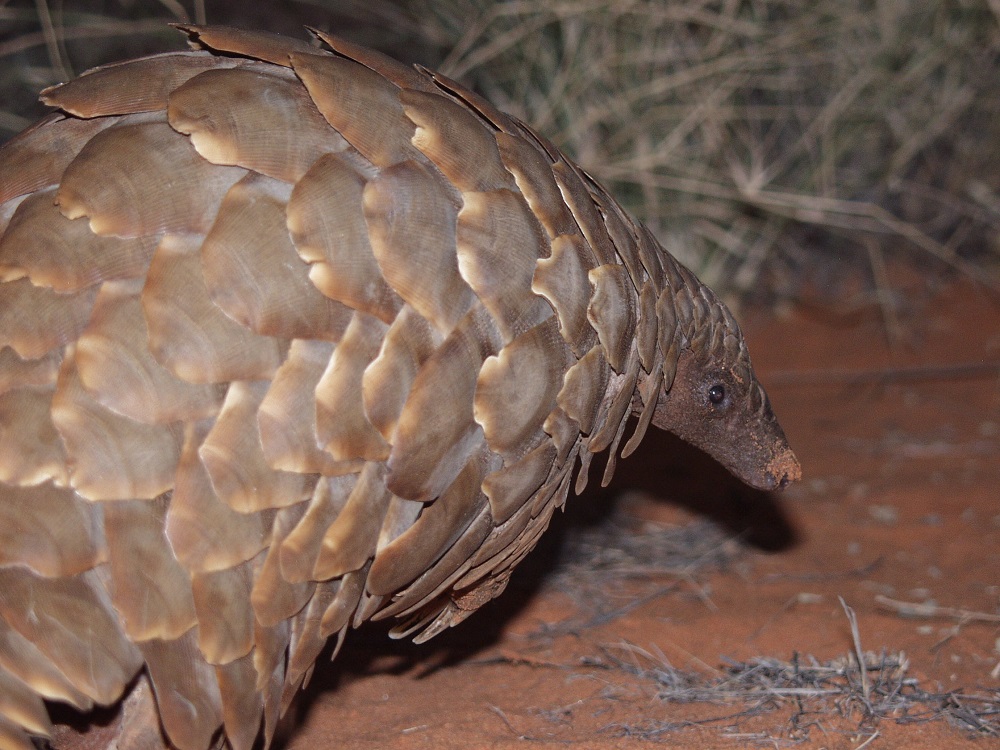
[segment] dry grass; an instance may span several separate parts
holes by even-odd
[[[667,740],[671,734],[692,724],[718,726],[725,737],[771,746],[808,741],[813,733],[835,732],[864,737],[874,737],[883,721],[908,724],[942,720],[972,734],[1000,738],[1000,690],[957,691],[929,690],[908,674],[909,662],[905,654],[864,650],[855,612],[840,600],[852,637],[850,653],[827,662],[793,653],[791,660],[767,657],[727,662],[717,669],[702,663],[700,672],[676,668],[663,653],[625,642],[603,646],[598,654],[582,660],[585,667],[626,673],[636,679],[644,694],[664,703],[704,704],[722,709],[703,719],[678,721],[650,720],[642,724],[611,724],[604,731],[614,735]],[[653,524],[620,512],[593,528],[569,536],[557,574],[547,585],[571,596],[582,615],[538,630],[534,637],[545,639],[562,632],[580,632],[625,615],[654,598],[686,592],[713,606],[707,592],[711,575],[748,564],[744,545],[711,523],[702,521],[680,526]],[[909,604],[876,596],[877,602],[907,617],[956,619],[961,622],[997,622],[996,615]],[[780,717],[779,725],[761,733],[752,720],[769,715]],[[638,599],[625,583],[630,580],[644,581],[651,593]]]
[[[654,645],[644,648],[629,642],[602,645],[597,652],[567,665],[534,659],[525,663],[579,673],[595,670],[628,675],[631,682],[613,678],[602,698],[613,703],[627,698],[670,704],[699,704],[681,720],[677,711],[649,709],[649,719],[640,723],[611,723],[603,729],[606,734],[667,742],[678,732],[693,725],[715,727],[721,735],[748,745],[772,747],[802,743],[835,734],[859,738],[853,747],[878,734],[883,723],[910,724],[943,721],[973,736],[1000,738],[1000,690],[985,688],[967,690],[933,689],[909,674],[910,663],[904,652],[873,652],[863,647],[855,612],[840,599],[851,636],[848,652],[838,658],[824,661],[794,652],[789,660],[764,656],[712,666],[695,658],[696,669],[679,669]],[[600,627],[660,597],[694,596],[711,609],[711,576],[752,564],[742,543],[706,520],[678,526],[645,522],[618,511],[598,525],[567,535],[557,572],[545,585],[572,598],[577,614],[553,624],[542,625],[529,636],[539,642]],[[965,623],[997,623],[996,615],[900,602],[876,595],[876,603],[904,617],[946,619]],[[538,711],[536,715],[558,724],[566,721],[561,711]],[[521,734],[501,712],[512,732]],[[503,656],[490,662],[517,660]]]
[[[731,735],[740,731],[743,722],[762,715],[792,709],[782,740],[807,741],[812,731],[821,732],[837,727],[837,731],[872,736],[883,721],[908,724],[945,720],[963,731],[991,737],[1000,737],[1000,691],[985,690],[971,695],[960,691],[928,691],[907,674],[908,664],[905,654],[863,652],[863,670],[854,654],[822,663],[810,657],[793,656],[790,662],[772,658],[755,658],[745,662],[728,662],[712,677],[676,669],[662,656],[626,643],[606,648],[593,665],[623,671],[655,687],[655,699],[667,703],[704,703],[731,708],[697,724],[723,725]],[[676,731],[691,723],[650,721],[640,726],[610,726],[607,730],[615,734],[653,739]],[[758,738],[774,745],[774,735]]]
[[[426,1],[418,4],[425,28],[451,50],[442,65],[446,72],[475,84],[497,102],[540,128],[606,182],[657,232],[669,250],[697,269],[710,283],[740,293],[766,286],[794,294],[811,274],[822,282],[841,271],[846,251],[867,264],[873,287],[885,290],[885,248],[900,248],[930,257],[1000,289],[997,266],[1000,213],[1000,107],[994,94],[1000,80],[998,19],[985,1],[931,4],[898,0],[826,4],[786,0],[762,2],[576,0],[555,2]]]
[[[833,4],[786,0],[689,0],[672,4],[653,0],[411,0],[405,3],[320,0],[249,7],[226,0],[37,0],[0,2],[0,135],[11,135],[41,111],[31,102],[37,89],[103,61],[177,46],[180,40],[162,24],[173,19],[236,22],[290,31],[305,21],[392,48],[397,56],[438,65],[546,133],[601,179],[658,234],[665,246],[714,285],[736,297],[751,292],[798,296],[810,282],[835,293],[848,270],[865,269],[873,295],[892,321],[898,298],[888,286],[885,255],[890,251],[933,260],[930,274],[949,266],[1000,290],[1000,74],[1000,17],[988,0],[927,3],[916,0],[848,0]]]

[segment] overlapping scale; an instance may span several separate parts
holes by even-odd
[[[50,482],[31,487],[5,487],[0,505],[0,567],[7,565],[25,565],[38,575],[50,578],[73,576],[91,569],[109,559],[105,541],[104,518],[101,505],[86,501],[70,489],[55,486]]]
[[[264,740],[270,744],[280,715],[280,701],[282,689],[285,682],[285,657],[290,639],[290,625],[288,620],[283,620],[275,626],[265,626],[255,617],[253,663],[257,678],[255,690],[263,698]]]
[[[426,82],[432,81],[436,91],[443,92],[478,116],[488,128],[506,133],[517,132],[520,123],[514,118],[500,111],[487,100],[475,92],[443,74],[418,64],[413,68],[422,74],[421,81],[408,83],[407,87],[425,91]]]
[[[257,674],[254,665],[254,653],[250,653],[238,659],[216,666],[216,676],[219,686],[222,703],[223,722],[227,738],[233,750],[251,750],[259,734],[263,712],[263,698],[256,688]]]
[[[618,447],[623,436],[627,421],[631,413],[631,404],[637,385],[640,369],[637,353],[633,347],[617,385],[618,389],[607,408],[605,420],[590,437],[586,445],[590,456],[607,449],[609,451],[608,458],[602,478],[602,487],[609,484],[615,469],[618,455]]]
[[[457,252],[459,268],[463,278],[478,298],[494,316],[506,343],[552,315],[552,307],[531,289],[536,260],[550,256],[549,244],[541,226],[520,194],[505,189],[491,192],[463,193],[463,206],[458,215],[457,234]]]
[[[657,291],[662,290],[667,283],[667,278],[670,271],[680,265],[671,259],[665,258],[662,249],[648,228],[639,224],[637,233],[638,245],[637,250],[644,269]]]
[[[636,428],[634,432],[622,450],[621,457],[626,458],[636,450],[644,436],[653,418],[658,395],[663,386],[663,363],[661,357],[653,367],[648,377],[640,378],[637,388],[643,403],[643,407],[640,413]]]
[[[257,670],[263,681],[275,671],[284,658],[284,646],[280,646],[280,642],[288,637],[287,620],[300,611],[309,601],[315,590],[315,582],[308,580],[300,582],[291,582],[283,576],[281,561],[282,544],[305,515],[309,503],[302,502],[282,509],[276,515],[272,526],[270,544],[263,561],[256,571],[251,600],[258,632],[254,637],[260,651],[263,645],[263,652],[256,657]]]
[[[18,206],[0,240],[0,280],[9,281],[26,276],[35,286],[52,288],[56,292],[78,292],[104,280],[136,278],[145,275],[157,243],[157,236],[151,236],[129,239],[94,234],[85,220],[72,221],[64,217],[55,202],[55,188],[34,192]]]
[[[386,327],[381,321],[367,314],[356,312],[342,339],[336,347],[326,369],[316,385],[316,443],[322,447],[337,461],[366,460],[381,461],[388,457],[390,447],[383,437],[369,421],[365,413],[362,392],[362,381],[365,369],[377,355]]]
[[[536,264],[531,289],[545,298],[556,312],[563,337],[577,356],[583,356],[596,341],[596,333],[590,324],[587,315],[587,302],[592,294],[588,274],[589,269],[597,265],[583,237],[578,234],[559,235],[553,240],[551,256],[539,260]]]
[[[561,407],[557,407],[547,417],[543,425],[545,432],[552,437],[553,444],[557,452],[556,459],[556,465],[561,466],[565,464],[571,451],[577,443],[581,432],[579,423],[568,415]]]
[[[124,115],[166,109],[168,97],[172,92],[191,78],[208,70],[233,67],[243,62],[233,58],[219,58],[204,52],[172,52],[150,56],[139,60],[110,64],[91,69],[72,81],[46,89],[41,95],[42,101],[49,106],[60,109],[80,118],[95,118],[113,115]]]
[[[317,591],[307,606],[293,619],[286,678],[281,699],[283,710],[287,709],[299,688],[306,685],[312,673],[316,660],[326,643],[326,637],[321,634],[321,625],[323,614],[335,598],[340,585],[340,581],[330,581],[317,584]],[[342,633],[335,652],[344,639]]]
[[[493,134],[485,128],[478,116],[467,108],[441,95],[422,91],[402,90],[399,95],[406,117],[417,126],[411,143],[435,164],[453,185],[463,192],[485,192],[516,187],[514,180],[504,166]],[[469,169],[469,164],[476,164],[476,169]]]
[[[369,313],[390,324],[403,304],[398,295],[382,276],[371,247],[363,209],[363,195],[365,184],[375,173],[364,174],[359,163],[362,159],[350,159],[341,153],[321,156],[295,185],[287,206],[287,226],[299,255],[310,264],[309,279],[326,296],[356,310]]]
[[[94,700],[78,690],[56,664],[46,656],[32,640],[16,630],[0,617],[0,667],[30,686],[38,695],[47,700],[60,701],[68,704],[81,711],[91,710]]]
[[[577,168],[563,158],[552,166],[552,172],[565,203],[572,213],[576,223],[598,261],[601,265],[618,262],[618,257],[602,217],[590,191]]]
[[[35,743],[24,730],[20,722],[13,721],[0,713],[0,746],[7,750],[33,750],[37,747]]]
[[[367,589],[376,594],[391,594],[412,581],[420,572],[428,569],[461,535],[486,504],[486,497],[479,491],[486,473],[495,466],[487,450],[481,449],[470,457],[449,487],[432,503],[426,507],[412,527],[387,546],[379,551],[368,577]]]
[[[126,634],[134,641],[140,642],[152,639],[175,640],[197,623],[192,594],[190,576],[174,556],[164,532],[164,521],[169,500],[165,497],[150,501],[135,500],[106,503],[104,509],[105,531],[108,543],[112,601],[120,617]]]
[[[397,86],[402,88],[423,91],[434,91],[435,89],[428,76],[419,71],[419,67],[407,65],[376,50],[365,47],[319,29],[310,29],[313,35],[341,57],[354,61],[368,68]]]
[[[523,138],[506,133],[497,133],[496,140],[505,166],[513,175],[520,191],[552,240],[559,236],[578,232],[573,215],[564,202],[552,172],[552,165],[547,156],[538,148]]]
[[[70,470],[70,486],[89,500],[121,500],[135,498],[152,499],[172,488],[182,441],[182,433],[178,424],[151,424],[120,415],[104,407],[87,392],[80,378],[74,358],[67,356],[62,365],[51,409],[52,420],[66,448]]]
[[[636,312],[636,346],[641,365],[646,372],[651,372],[658,351],[657,330],[658,320],[656,308],[657,302],[657,295],[654,285],[648,281],[641,286]]]
[[[418,631],[438,614],[453,584],[471,565],[472,556],[494,528],[492,516],[487,502],[480,502],[477,506],[477,513],[454,542],[435,563],[392,599],[390,603],[378,612],[377,619],[383,619],[388,617],[407,618],[417,614],[416,623],[406,621],[389,632],[395,637],[404,637]]]
[[[417,157],[420,152],[412,145],[411,140],[416,128],[413,122],[405,116],[397,86],[368,67],[347,58],[325,55],[295,53],[291,55],[293,68],[327,122],[369,161],[377,167],[386,167]]]
[[[170,92],[168,114],[170,125],[179,132],[190,136],[191,143],[203,158],[215,164],[237,165],[288,183],[296,183],[322,154],[344,151],[348,144],[326,121],[292,72],[269,64],[248,62],[237,68],[217,68],[203,72]]]
[[[476,421],[482,426],[488,445],[508,463],[516,461],[536,445],[543,435],[542,426],[547,416],[555,407],[567,366],[574,358],[561,338],[555,318],[551,316],[547,321],[527,330],[502,349],[497,355],[486,359],[478,375],[473,410]]]
[[[28,387],[14,389],[0,393],[0,481],[16,485],[37,485],[50,479],[60,486],[68,484],[69,472],[65,451],[52,422],[50,411],[54,389],[47,387]]]
[[[316,483],[316,476],[272,469],[268,464],[263,453],[257,422],[257,413],[267,390],[268,383],[264,381],[236,381],[230,385],[222,408],[213,426],[198,449],[198,453],[217,496],[233,510],[243,513],[250,513],[297,504],[310,496]]]
[[[214,572],[229,569],[254,557],[269,544],[274,512],[240,513],[219,498],[198,452],[212,424],[208,420],[186,425],[183,447],[175,477],[175,484],[165,522],[165,534],[178,561],[192,574]]]
[[[213,55],[216,59],[220,58],[225,59],[227,55],[235,55],[286,67],[290,66],[289,55],[298,52],[317,52],[308,42],[292,38],[246,29],[217,26],[201,26],[190,24],[176,24],[176,28],[188,34],[192,46],[196,49],[225,53]]]
[[[335,596],[323,614],[320,624],[322,636],[328,637],[345,629],[354,615],[365,592],[365,586],[370,563],[363,568],[346,574],[340,580],[340,585]]]
[[[18,386],[47,386],[55,384],[62,356],[62,349],[53,349],[39,358],[35,359],[21,358],[10,346],[0,346],[0,395]]]
[[[106,705],[116,700],[124,687],[142,666],[142,654],[123,632],[97,568],[71,577],[43,578],[22,567],[0,567],[0,608],[8,625],[33,644],[69,680],[73,688],[95,702]],[[25,600],[33,603],[30,610],[20,605]]]
[[[477,375],[484,361],[500,349],[501,338],[492,317],[478,302],[418,372],[392,438],[392,448],[388,462],[389,470],[388,487],[392,493],[408,499],[430,501],[439,496],[452,482],[483,440],[482,429],[474,420],[474,403]]]
[[[587,434],[592,433],[600,411],[601,399],[606,390],[611,373],[600,346],[595,346],[567,370],[564,377],[563,386],[557,396],[557,402],[563,413],[577,424],[579,430]]]
[[[201,158],[188,139],[180,135],[163,120],[146,121],[146,115],[130,115],[120,124],[102,131],[90,139],[66,169],[57,192],[57,202],[63,214],[71,220],[86,217],[94,234],[136,237],[163,232],[207,232],[226,191],[245,174],[245,170],[234,167],[218,167]]]
[[[366,185],[363,195],[363,209],[373,251],[383,276],[405,302],[426,318],[444,335],[450,333],[473,304],[475,296],[460,274],[455,251],[458,211],[462,204],[457,194],[452,193],[439,175],[429,167],[415,161],[407,161],[383,170]]]
[[[210,740],[222,722],[222,702],[214,668],[206,662],[198,648],[197,628],[192,628],[180,636],[170,640],[153,639],[139,644],[156,697],[156,703],[164,731],[178,750],[198,750],[209,747]]]
[[[280,340],[256,334],[230,318],[211,301],[201,269],[200,252],[202,238],[198,236],[167,235],[161,241],[155,253],[141,296],[141,300],[148,331],[149,348],[156,360],[181,379],[193,383],[223,383],[234,380],[252,380],[271,377],[282,361],[286,345]]]
[[[0,204],[0,236],[1,238],[6,229],[15,212],[25,200],[27,196],[22,195]],[[24,274],[18,271],[18,269],[13,269],[14,273],[6,276],[5,280],[11,280],[22,277]]]
[[[98,289],[92,287],[79,292],[62,294],[46,287],[34,286],[27,277],[0,284],[0,346],[10,346],[18,356],[25,359],[39,359],[54,349],[75,340],[87,324]]]
[[[14,138],[5,145],[4,159],[0,160],[0,206],[14,198],[58,184],[67,166],[96,134],[116,123],[119,118],[104,118],[93,120],[82,120],[54,113]]]
[[[494,521],[498,526],[507,521],[514,513],[518,511],[543,483],[550,473],[557,456],[556,447],[547,440],[516,461],[486,476],[482,484],[483,491],[488,497]]]
[[[588,276],[594,291],[587,309],[588,320],[597,333],[607,361],[615,372],[621,373],[625,366],[629,351],[633,345],[636,319],[634,293],[625,267],[617,264],[606,264],[590,270]]]
[[[254,561],[249,560],[236,566],[214,572],[200,573],[192,576],[191,583],[194,607],[197,616],[199,649],[209,664],[224,665],[249,654],[253,646],[253,630],[254,616],[250,601],[250,593],[252,589]]]
[[[343,508],[326,530],[312,576],[316,580],[330,580],[359,569],[367,562],[372,555],[391,499],[391,494],[385,486],[386,468],[382,462],[369,462],[361,472]]]
[[[332,478],[321,478],[303,515],[294,528],[280,543],[278,550],[281,575],[286,581],[298,583],[316,580],[313,572],[322,548],[327,531],[342,514],[358,483],[358,476],[348,475]]]
[[[334,350],[334,345],[326,341],[300,339],[292,342],[287,358],[276,373],[258,410],[257,418],[264,458],[271,469],[302,473],[317,473],[329,476],[359,471],[363,465],[362,460],[338,460],[318,444],[316,388],[328,365]]]
[[[202,244],[200,256],[206,287],[212,301],[231,318],[257,334],[283,339],[300,338],[338,340],[351,318],[352,311],[340,303],[321,294],[309,280],[307,264],[300,259],[288,235],[285,212],[291,189],[287,184],[251,172],[228,191],[220,206],[211,229]]]
[[[614,199],[601,191],[600,187],[590,180],[591,194],[597,206],[610,239],[615,249],[617,258],[626,268],[634,290],[640,290],[647,279],[648,275],[644,269],[639,255],[637,234],[634,225]],[[641,332],[637,328],[636,335]],[[588,180],[590,175],[584,175]]]
[[[410,306],[404,306],[385,334],[379,354],[365,369],[362,378],[362,394],[366,418],[387,441],[391,439],[417,373],[441,342],[441,337],[429,323]]]
[[[75,362],[80,381],[91,397],[108,409],[136,421],[155,424],[165,424],[182,420],[195,420],[216,415],[221,405],[223,393],[214,385],[182,381],[156,361],[148,347],[148,336],[140,299],[143,281],[109,282],[102,285],[86,328],[81,334],[75,347]]]
[[[42,699],[27,684],[5,670],[0,669],[0,719],[6,718],[33,734],[45,737],[51,736],[52,725]],[[33,744],[28,741],[24,746],[31,748]]]

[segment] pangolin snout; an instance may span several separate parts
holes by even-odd
[[[801,464],[786,442],[778,447],[775,458],[770,461],[765,470],[765,481],[763,486],[758,488],[766,491],[783,490],[790,484],[801,479]]]

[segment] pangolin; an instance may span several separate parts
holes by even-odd
[[[54,731],[45,702],[63,702],[81,711],[122,703],[110,747],[249,750],[262,734],[265,743],[326,642],[367,620],[393,619],[393,636],[427,640],[499,594],[573,487],[583,490],[593,455],[608,450],[604,481],[610,478],[630,414],[639,419],[621,454],[633,451],[651,422],[704,449],[749,485],[770,491],[798,478],[801,471],[751,366],[738,324],[717,296],[671,256],[588,175],[543,137],[447,77],[315,31],[323,47],[256,32],[183,25],[193,49],[100,67],[41,96],[56,111],[0,150],[0,750],[26,750]]]

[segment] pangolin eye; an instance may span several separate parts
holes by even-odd
[[[717,406],[723,403],[726,397],[726,392],[725,387],[721,384],[714,384],[708,391],[708,396],[710,403]]]

